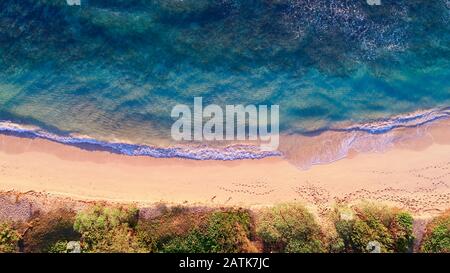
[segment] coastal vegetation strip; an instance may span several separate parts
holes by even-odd
[[[54,253],[81,252],[89,253],[106,252],[151,253],[251,253],[265,252],[313,253],[410,252],[450,252],[450,210],[432,219],[426,226],[423,238],[418,242],[419,247],[413,248],[415,241],[415,235],[413,231],[413,216],[405,210],[373,203],[362,203],[353,206],[343,205],[335,206],[328,215],[319,219],[304,206],[297,203],[287,203],[264,208],[251,210],[237,207],[199,208],[184,206],[167,206],[161,203],[150,212],[133,206],[97,203],[86,205],[83,209],[76,211],[71,208],[59,208],[48,211],[35,211],[27,220],[3,220],[0,224],[0,252],[50,252]]]

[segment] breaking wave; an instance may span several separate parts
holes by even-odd
[[[268,157],[289,156],[289,151],[284,150],[272,151],[261,151],[259,146],[242,144],[229,145],[225,147],[213,147],[206,144],[196,145],[183,145],[167,147],[161,147],[120,142],[113,142],[103,141],[84,136],[58,135],[47,131],[35,126],[22,125],[8,121],[0,121],[0,133],[24,137],[39,138],[90,150],[101,150],[129,156],[147,156],[157,158],[180,158],[196,160],[224,160],[222,161],[249,159],[260,159]],[[409,128],[421,126],[439,120],[450,118],[450,108],[422,111],[364,124],[357,124],[344,128],[332,128],[318,132],[313,136],[304,136],[310,139],[332,132],[349,132],[346,136],[330,147],[320,144],[320,151],[314,151],[307,160],[300,165],[306,167],[317,164],[329,163],[346,157],[351,149],[361,152],[365,152],[384,149],[394,142],[398,137],[386,133],[398,128]],[[283,135],[280,140],[283,141]]]

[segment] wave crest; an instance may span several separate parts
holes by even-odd
[[[167,147],[161,147],[121,142],[111,142],[98,140],[87,136],[59,135],[52,133],[35,126],[22,125],[8,121],[0,121],[0,133],[8,134],[25,137],[39,138],[91,150],[102,150],[130,156],[148,156],[156,158],[180,158],[196,160],[221,160],[225,161],[283,156],[293,161],[295,165],[302,167],[309,167],[316,164],[326,164],[347,157],[351,151],[363,152],[382,151],[394,144],[417,136],[405,136],[394,133],[395,129],[402,128],[413,128],[439,120],[450,118],[450,107],[416,112],[368,123],[358,124],[340,128],[333,128],[309,134],[293,134],[281,136],[280,147],[279,151],[261,151],[259,146],[242,144],[229,145],[225,147],[212,147],[205,144],[195,145],[183,145]]]
[[[64,136],[53,134],[38,127],[22,125],[7,121],[0,121],[0,133],[11,134],[26,137],[39,138],[91,150],[105,150],[114,153],[132,156],[148,156],[156,158],[182,158],[196,160],[222,160],[227,161],[231,160],[252,159],[259,159],[268,157],[281,156],[280,152],[261,151],[259,146],[249,145],[230,145],[222,148],[210,147],[205,145],[193,146],[158,147],[146,145],[102,141],[87,137]]]

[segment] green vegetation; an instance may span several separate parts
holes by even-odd
[[[137,240],[133,233],[133,229],[137,222],[138,216],[138,210],[135,208],[111,207],[95,206],[77,214],[73,227],[75,231],[79,232],[81,235],[82,247],[84,252],[142,252],[145,250],[140,248]]]
[[[212,213],[206,217],[205,222],[192,229],[184,236],[177,237],[165,244],[162,250],[164,252],[177,252],[194,253],[198,252],[205,253],[231,253],[254,252],[257,250],[250,241],[251,221],[250,215],[247,211],[241,210],[227,210]]]
[[[136,235],[140,243],[146,248],[148,252],[162,252],[166,245],[168,245],[171,241],[184,236],[197,227],[203,222],[207,214],[206,212],[191,212],[187,209],[176,207],[172,208],[160,207],[161,215],[151,219],[139,219],[136,229]]]
[[[67,253],[67,247],[68,241],[57,241],[57,242],[48,248],[47,251],[49,253]]]
[[[379,246],[381,252],[409,252],[412,248],[414,238],[412,234],[413,228],[412,229],[413,219],[409,213],[393,208],[369,204],[364,204],[353,209],[345,208],[337,208],[335,212],[334,219],[335,228],[338,235],[337,247],[333,247],[335,251],[350,252],[371,252],[374,250],[369,246]]]
[[[313,215],[306,210],[303,206],[296,204],[283,204],[262,211],[258,217],[256,233],[264,243],[264,250],[270,252],[325,252],[324,244],[322,240],[322,233],[319,226],[316,222]]]
[[[411,252],[413,243],[413,218],[409,213],[399,209],[365,203],[358,206],[339,206],[331,213],[320,218],[320,225],[315,216],[302,205],[291,203],[253,211],[234,208],[222,208],[218,209],[206,208],[172,207],[159,206],[146,217],[138,215],[146,215],[145,211],[141,213],[134,207],[108,206],[97,205],[78,212],[63,209],[35,214],[28,222],[0,223],[0,252],[49,252],[53,253],[82,252],[114,252],[211,253],[291,252],[307,253],[312,252]],[[429,222],[419,249],[424,252],[450,252],[450,210]]]
[[[0,253],[7,253],[16,252],[18,247],[18,243],[21,238],[21,237],[17,230],[15,230],[12,226],[7,223],[0,223]]]
[[[440,253],[450,253],[450,210],[448,210],[440,216],[436,218],[427,225],[425,234],[424,235],[421,246],[421,251],[425,252]]]
[[[257,251],[250,240],[252,219],[248,211],[237,209],[228,209],[213,211],[201,211],[193,212],[186,209],[177,207],[165,210],[161,215],[153,219],[144,219],[140,220],[137,226],[137,236],[140,242],[151,252],[168,252],[172,253],[177,252],[194,253],[198,252],[205,253],[217,253],[253,252]]]

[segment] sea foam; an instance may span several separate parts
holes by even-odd
[[[290,152],[285,150],[275,151],[261,151],[258,145],[235,144],[222,147],[212,147],[204,143],[199,145],[182,145],[167,147],[161,147],[146,145],[121,142],[112,142],[95,139],[88,136],[60,135],[47,131],[39,127],[19,124],[9,121],[0,121],[0,133],[15,135],[23,137],[38,138],[91,150],[102,150],[129,156],[148,156],[156,158],[180,158],[196,160],[225,160],[260,159],[268,157],[289,156]],[[397,128],[414,128],[434,121],[450,118],[450,107],[416,112],[363,124],[356,124],[346,127],[325,129],[305,138],[317,138],[328,132],[341,132],[347,134],[332,148],[328,148],[322,145],[316,152],[310,154],[308,160],[302,163],[300,167],[307,167],[317,164],[329,163],[346,157],[351,149],[361,152],[366,152],[375,150],[381,151],[399,138],[387,133]],[[302,154],[302,148],[297,152]]]
[[[115,142],[103,141],[88,137],[81,137],[68,135],[64,136],[55,134],[34,126],[22,125],[8,121],[0,121],[0,133],[12,134],[24,137],[39,138],[91,150],[105,150],[114,153],[132,156],[148,156],[156,158],[182,158],[196,160],[221,160],[258,159],[269,157],[279,156],[282,154],[277,151],[261,151],[259,146],[249,145],[231,145],[221,148],[211,147],[204,145],[191,145],[167,147],[160,147],[145,145]]]

